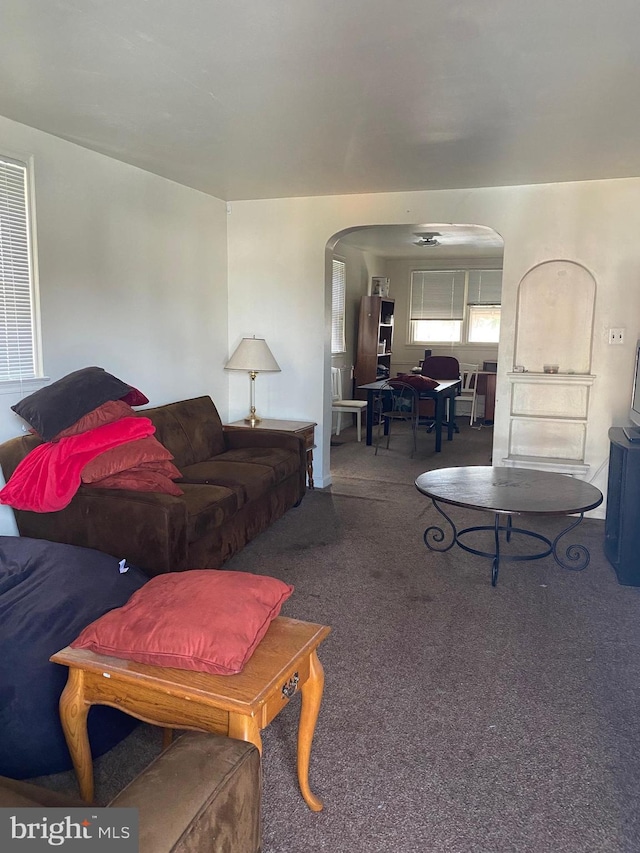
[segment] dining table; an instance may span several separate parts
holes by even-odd
[[[447,428],[447,440],[452,441],[455,429],[455,402],[460,390],[461,379],[442,380],[434,389],[420,389],[418,398],[434,400],[435,404],[434,432],[435,436],[435,452],[441,452],[442,446],[442,431],[445,424]],[[366,392],[367,398],[366,427],[366,444],[371,446],[372,442],[376,398],[392,390],[389,385],[389,380],[385,379],[357,386],[358,391]]]

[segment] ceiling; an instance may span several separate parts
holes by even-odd
[[[361,0],[27,0],[2,0],[0,15],[0,114],[226,200],[488,186],[640,176],[640,1],[631,0]]]
[[[479,225],[447,224],[430,223],[422,225],[379,225],[356,228],[341,237],[336,248],[338,252],[340,246],[350,246],[386,259],[398,259],[443,260],[449,258],[493,259],[501,262],[504,244],[502,237],[491,228]],[[428,235],[434,240],[434,244],[418,245],[420,237]]]

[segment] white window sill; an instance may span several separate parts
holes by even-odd
[[[32,379],[20,380],[0,381],[0,395],[5,396],[18,396],[20,399],[38,390],[46,385],[51,381],[49,377],[37,377]]]

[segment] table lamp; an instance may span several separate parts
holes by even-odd
[[[252,426],[260,423],[261,418],[256,415],[255,400],[255,379],[258,372],[280,372],[280,368],[264,339],[254,337],[248,338],[243,338],[224,368],[234,370],[244,370],[248,372],[250,377],[250,413],[243,419]]]

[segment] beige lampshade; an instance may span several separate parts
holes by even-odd
[[[280,368],[264,339],[253,337],[249,338],[243,338],[225,366],[225,369],[238,370],[244,370],[250,372],[280,372]]]

